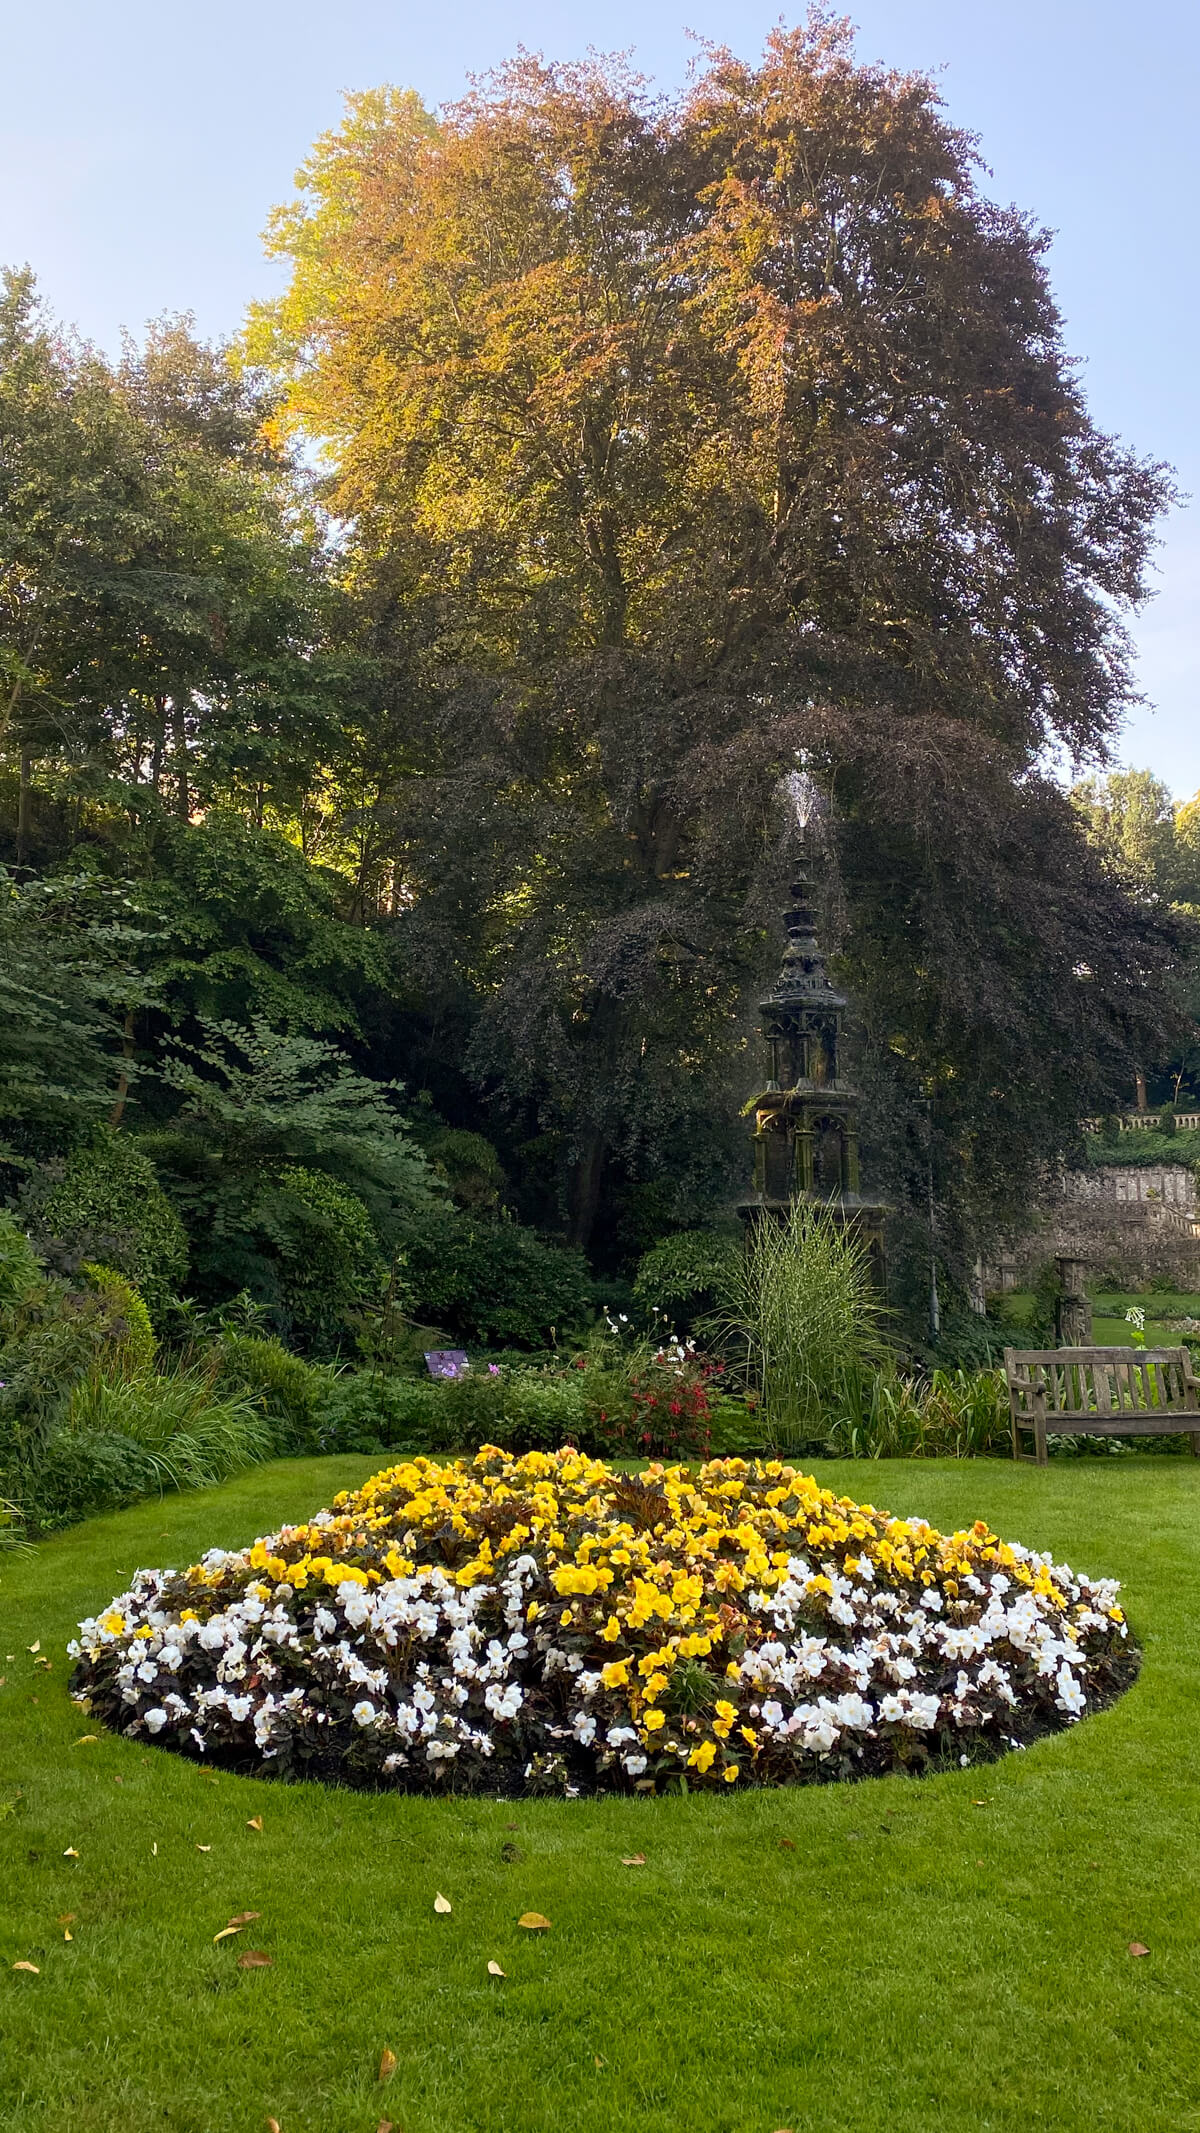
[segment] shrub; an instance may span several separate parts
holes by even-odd
[[[127,1436],[104,1430],[58,1430],[47,1446],[35,1474],[29,1477],[23,1505],[31,1524],[42,1530],[52,1530],[104,1512],[116,1510],[160,1492],[164,1484],[163,1469],[152,1452]]]
[[[315,1433],[321,1405],[333,1381],[328,1371],[310,1364],[286,1349],[278,1339],[229,1332],[221,1338],[217,1352],[219,1360],[216,1390],[249,1395],[275,1424],[276,1449],[299,1450],[315,1447]]]
[[[470,1219],[447,1207],[434,1210],[404,1239],[408,1270],[419,1315],[464,1342],[498,1342],[526,1349],[542,1348],[556,1331],[581,1327],[592,1305],[593,1288],[586,1264],[580,1252],[547,1242],[517,1224],[502,1220]]]
[[[298,1344],[322,1356],[334,1353],[349,1333],[352,1314],[379,1299],[388,1278],[377,1237],[365,1205],[348,1187],[326,1173],[292,1165],[279,1173],[278,1192],[260,1211],[260,1224],[279,1250],[282,1303]]]
[[[31,1243],[11,1213],[0,1209],[0,1314],[25,1300],[45,1278],[42,1265]]]
[[[187,1265],[187,1244],[183,1227],[160,1185],[152,1163],[125,1134],[104,1130],[77,1146],[67,1159],[61,1178],[44,1190],[45,1180],[30,1188],[27,1198],[38,1231],[73,1252],[101,1262],[132,1281],[153,1315],[162,1310],[183,1278]]]
[[[633,1284],[634,1298],[646,1309],[656,1309],[687,1330],[696,1320],[719,1304],[743,1251],[745,1241],[740,1232],[711,1229],[697,1229],[678,1233],[660,1241],[640,1258]]]
[[[316,1415],[314,1448],[326,1452],[368,1452],[377,1448],[401,1450],[431,1450],[445,1445],[444,1386],[431,1380],[369,1373],[341,1376],[330,1384]]]
[[[123,1376],[136,1376],[153,1370],[157,1349],[157,1344],[146,1305],[132,1284],[114,1270],[98,1264],[85,1262],[81,1269],[91,1291],[100,1298],[106,1317],[103,1365]]]

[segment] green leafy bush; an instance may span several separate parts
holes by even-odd
[[[330,1385],[317,1413],[314,1449],[324,1452],[419,1451],[448,1448],[442,1406],[444,1387],[432,1380],[375,1373],[362,1373],[339,1378]]]
[[[311,1364],[287,1350],[278,1339],[230,1332],[222,1337],[218,1349],[219,1364],[216,1390],[250,1395],[274,1424],[277,1448],[291,1450],[315,1449],[315,1434],[322,1405],[334,1381],[326,1369]]]
[[[39,1530],[52,1530],[107,1511],[117,1510],[160,1491],[164,1485],[163,1469],[153,1453],[132,1439],[106,1430],[62,1429],[53,1436],[29,1484],[22,1506],[29,1523]]]
[[[581,1252],[546,1242],[532,1232],[508,1221],[468,1218],[445,1206],[433,1210],[404,1237],[407,1269],[418,1314],[464,1342],[501,1343],[532,1350],[545,1346],[555,1331],[582,1326],[593,1304],[593,1284]]]
[[[60,1179],[51,1182],[47,1172],[28,1189],[26,1199],[36,1232],[87,1258],[100,1261],[132,1281],[153,1315],[162,1309],[181,1282],[188,1266],[187,1240],[179,1218],[162,1189],[152,1162],[125,1134],[102,1130],[76,1147],[68,1157]]]
[[[26,1299],[45,1278],[44,1269],[32,1245],[12,1214],[0,1209],[0,1313]]]
[[[103,1365],[123,1376],[138,1376],[153,1370],[157,1351],[157,1344],[147,1307],[134,1286],[114,1269],[86,1261],[80,1270],[90,1289],[100,1300],[106,1315]]]
[[[260,1207],[259,1221],[277,1247],[280,1260],[282,1302],[293,1337],[301,1347],[320,1355],[332,1355],[347,1337],[353,1314],[380,1300],[388,1277],[373,1224],[364,1204],[348,1187],[326,1173],[291,1165],[280,1174],[277,1195]]]
[[[745,1248],[742,1233],[715,1229],[694,1229],[664,1238],[641,1257],[633,1282],[634,1299],[646,1309],[656,1309],[686,1331],[718,1304]]]

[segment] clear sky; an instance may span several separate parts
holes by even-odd
[[[5,115],[0,133],[0,262],[31,263],[54,310],[106,348],[162,311],[191,310],[204,334],[231,334],[250,299],[277,286],[278,270],[262,260],[258,233],[316,134],[338,123],[342,91],[392,81],[437,105],[521,44],[557,57],[628,48],[642,71],[668,87],[682,79],[691,51],[687,29],[752,56],[779,12],[778,0],[427,0],[116,0],[0,0]],[[949,116],[980,134],[994,195],[1028,209],[1056,233],[1050,265],[1072,352],[1082,358],[1095,417],[1144,452],[1170,460],[1197,504],[1174,514],[1164,530],[1155,599],[1134,625],[1147,708],[1132,714],[1121,748],[1125,761],[1152,767],[1180,796],[1200,788],[1197,596],[1200,591],[1200,418],[1194,381],[1200,310],[1194,211],[1200,180],[1200,7],[1195,0],[1162,0],[1132,8],[1115,0],[860,0],[853,13],[862,57],[939,71]]]

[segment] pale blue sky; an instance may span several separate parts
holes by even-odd
[[[0,133],[0,262],[33,264],[52,307],[105,347],[163,310],[192,310],[205,334],[233,332],[249,299],[276,286],[277,270],[262,261],[258,233],[316,133],[337,123],[342,91],[393,81],[437,104],[521,44],[559,57],[629,47],[642,70],[667,85],[679,81],[689,60],[688,28],[751,56],[779,12],[777,0],[466,0],[443,6],[389,0],[107,0],[0,0],[5,116]],[[1142,686],[1154,708],[1133,714],[1121,747],[1125,761],[1152,766],[1181,796],[1200,787],[1196,598],[1200,588],[1200,426],[1194,381],[1198,316],[1195,204],[1200,187],[1200,4],[1173,0],[1131,9],[1112,0],[861,0],[853,12],[863,57],[939,71],[950,117],[980,133],[995,195],[1025,207],[1056,231],[1050,270],[1097,419],[1143,451],[1170,459],[1198,504],[1171,517],[1159,559],[1159,596],[1135,624]]]

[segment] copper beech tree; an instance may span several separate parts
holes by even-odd
[[[615,61],[559,68],[525,56],[438,115],[391,89],[351,98],[342,128],[318,142],[270,236],[293,270],[286,293],[251,319],[250,350],[285,386],[285,417],[325,454],[327,504],[341,522],[342,573],[381,680],[372,845],[414,974],[472,1000],[474,1072],[560,1149],[574,1235],[590,1236],[607,1178],[670,1177],[680,1213],[716,1189],[730,1146],[712,1126],[754,1078],[741,1056],[785,839],[772,798],[800,752],[835,799],[844,959],[893,1102],[934,1098],[940,1162],[971,1223],[1001,1206],[1030,1157],[1063,1146],[1079,1109],[1098,1106],[1162,1019],[1155,977],[1173,951],[1169,924],[1103,877],[1043,765],[1051,748],[1099,758],[1132,694],[1123,612],[1143,599],[1148,553],[1170,479],[1094,428],[1068,355],[1045,269],[1046,233],[987,197],[973,139],[947,123],[930,80],[857,63],[847,25],[818,11],[803,29],[775,31],[758,66],[707,48],[685,93],[662,99]]]

